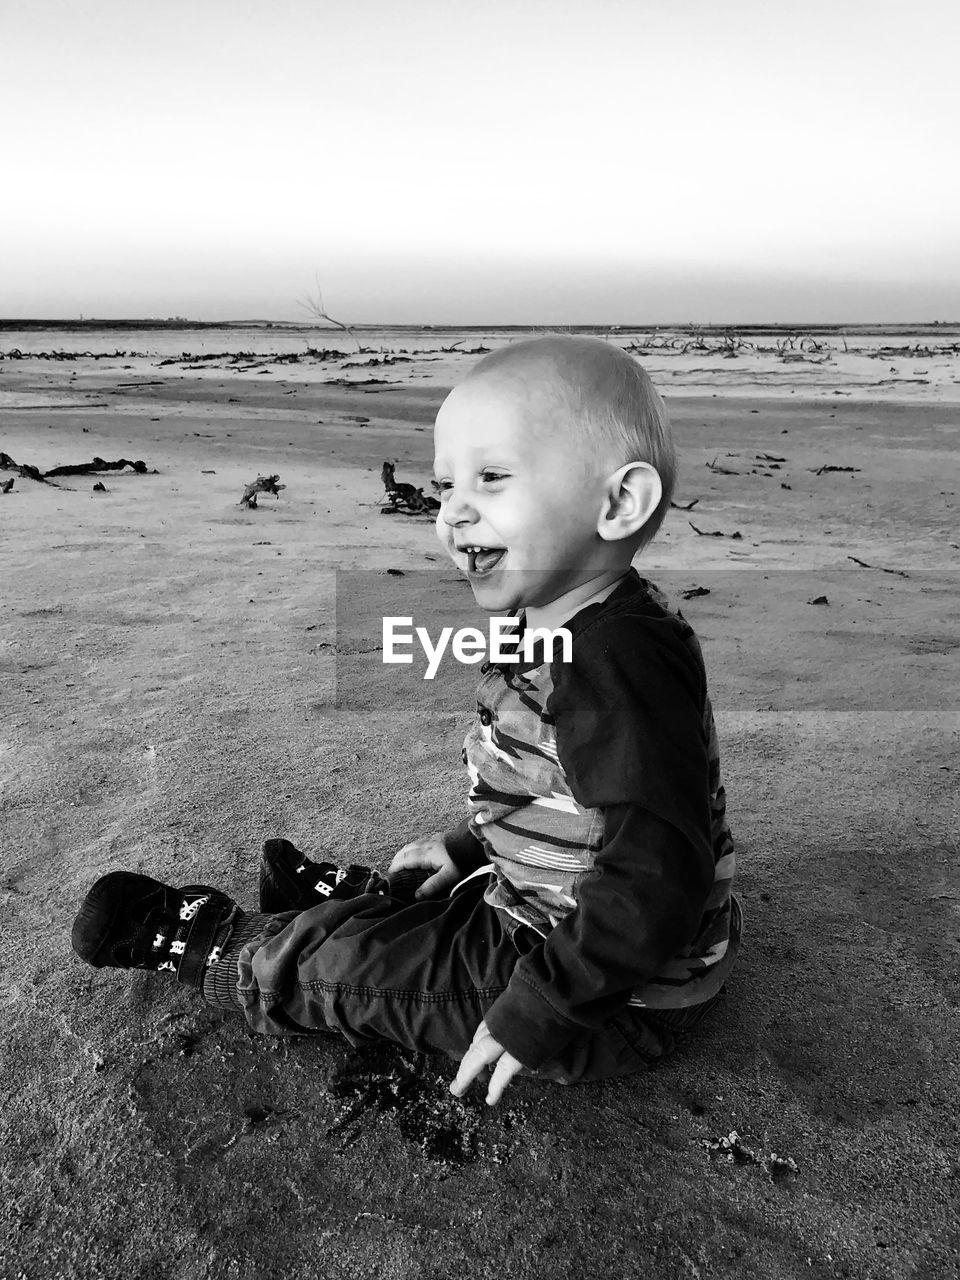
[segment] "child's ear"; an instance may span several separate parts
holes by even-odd
[[[661,500],[663,490],[660,475],[654,467],[644,462],[631,462],[620,468],[609,477],[605,485],[603,503],[598,523],[598,533],[605,541],[616,541],[631,537],[639,532],[654,512]]]

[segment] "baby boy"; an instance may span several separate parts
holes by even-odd
[[[673,490],[676,460],[665,409],[645,373],[623,350],[599,340],[556,336],[516,343],[483,359],[442,404],[435,427],[435,470],[441,496],[437,532],[483,610],[516,618],[517,659],[481,666],[476,717],[464,743],[469,815],[456,829],[415,840],[395,854],[387,875],[311,859],[285,840],[266,841],[260,872],[260,911],[248,912],[210,886],[171,887],[136,872],[111,872],[92,886],[74,923],[73,948],[94,966],[163,970],[200,990],[206,1001],[243,1013],[253,1029],[271,1034],[338,1031],[354,1044],[385,1039],[416,1050],[445,1052],[460,1063],[451,1090],[459,1095],[489,1066],[487,1101],[494,1104],[519,1071],[567,1083],[627,1074],[654,1064],[714,1006],[737,954],[741,924],[717,742],[700,649],[691,628],[631,565],[659,529]],[[519,648],[524,634],[563,627],[573,640],[565,653],[546,640]]]

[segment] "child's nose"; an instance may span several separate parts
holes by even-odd
[[[477,513],[470,500],[468,494],[461,488],[454,486],[448,493],[447,497],[442,506],[442,517],[448,525],[455,526],[474,522],[477,518]]]

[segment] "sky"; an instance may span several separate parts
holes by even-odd
[[[0,316],[303,320],[319,286],[328,313],[351,324],[585,324],[960,320],[960,166],[958,162],[960,7],[954,0],[806,0],[802,5],[738,0],[211,0],[0,0],[0,116],[5,123],[0,161]]]

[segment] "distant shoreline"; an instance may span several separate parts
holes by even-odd
[[[960,320],[954,321],[913,321],[878,323],[822,323],[760,322],[719,324],[665,323],[556,325],[530,324],[352,324],[349,329],[359,332],[388,330],[402,332],[535,332],[552,331],[574,333],[627,333],[664,331],[713,334],[804,333],[839,334],[862,332],[903,335],[927,334],[933,329],[947,332],[960,329]],[[245,321],[219,321],[136,319],[111,319],[69,320],[0,318],[0,332],[47,331],[88,332],[126,330],[148,331],[269,330],[294,333],[323,331],[334,334],[345,332],[334,326],[297,322],[249,320]]]

